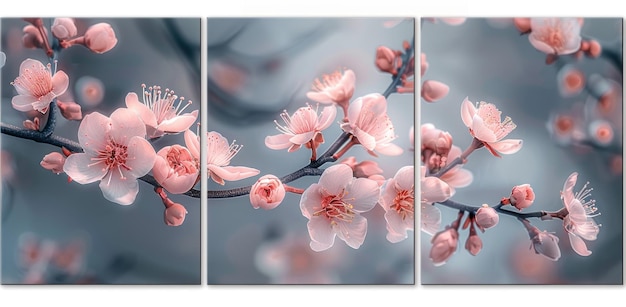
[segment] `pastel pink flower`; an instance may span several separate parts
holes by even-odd
[[[342,71],[336,71],[331,74],[323,75],[321,79],[316,79],[312,87],[312,91],[307,92],[306,96],[310,99],[320,103],[327,104],[335,103],[344,109],[344,111],[347,110],[349,102],[353,95],[355,87],[355,75],[353,71],[349,69]]]
[[[374,209],[379,197],[380,189],[375,181],[364,178],[354,178],[350,167],[343,164],[337,164],[327,168],[322,174],[318,183],[313,184],[306,189],[302,195],[300,206],[303,216],[309,219],[307,225],[311,239],[310,247],[315,251],[323,251],[333,246],[336,235],[352,248],[358,249],[364,241],[367,231],[367,219],[359,214]]]
[[[581,24],[577,18],[530,18],[530,24],[531,32],[528,38],[531,44],[537,49],[547,54],[563,55],[573,53],[579,50],[581,45],[581,38],[580,34],[581,28]]]
[[[143,103],[139,102],[137,94],[133,92],[127,94],[125,101],[128,108],[136,112],[141,118],[146,126],[148,138],[157,138],[167,134],[174,134],[182,132],[190,128],[192,124],[196,121],[198,114],[198,110],[183,114],[184,109],[191,104],[191,101],[181,107],[184,97],[179,97],[172,91],[168,89],[162,91],[160,86],[154,86],[148,87],[146,92],[146,86],[142,84],[143,92]]]
[[[243,145],[236,145],[234,140],[230,145],[227,139],[217,132],[212,131],[207,133],[207,148],[206,146],[208,175],[212,180],[221,185],[225,185],[225,180],[232,181],[248,178],[259,174],[259,170],[252,168],[241,166],[229,166],[231,160],[239,151]],[[186,146],[197,161],[200,161],[200,138],[190,130],[186,130],[184,137]]]
[[[447,158],[453,142],[452,136],[447,132],[436,128],[433,124],[427,123],[421,125],[421,161],[431,170],[437,170],[445,166],[449,160]]]
[[[84,44],[87,48],[96,53],[103,53],[111,50],[117,43],[117,39],[114,31],[110,24],[106,23],[99,23],[89,27],[84,35]]]
[[[433,236],[439,230],[441,223],[441,213],[439,209],[432,204],[435,202],[439,202],[447,200],[451,195],[451,189],[449,185],[439,178],[430,176],[425,177],[426,170],[426,166],[421,166],[420,171],[421,213],[421,230]]]
[[[499,215],[494,208],[490,207],[486,204],[483,204],[482,207],[477,210],[475,217],[475,222],[477,226],[480,230],[484,232],[484,230],[494,227],[498,224],[499,220]]]
[[[564,185],[562,193],[562,198],[565,208],[568,212],[567,216],[563,219],[563,224],[565,229],[568,233],[570,243],[575,252],[582,256],[588,256],[592,253],[587,247],[583,240],[592,241],[596,239],[600,229],[593,218],[599,214],[595,205],[595,200],[586,198],[591,196],[591,189],[587,189],[588,181],[579,192],[574,193],[573,190],[577,180],[578,173],[574,172],[567,179]]]
[[[105,92],[105,88],[103,83],[99,79],[89,76],[81,76],[77,81],[75,87],[75,93],[80,103],[93,107],[99,105],[102,101],[104,97]]]
[[[385,211],[385,219],[387,222],[387,229],[388,233],[386,237],[389,242],[396,243],[408,238],[407,231],[409,230],[414,231],[414,207],[415,203],[414,192],[414,166],[410,166],[405,166],[398,170],[393,178],[389,179],[384,185],[379,202],[382,207]]]
[[[336,116],[336,108],[333,106],[324,107],[319,117],[317,110],[313,110],[310,105],[306,107],[302,107],[295,111],[292,117],[285,111],[280,115],[286,125],[280,125],[276,120],[277,129],[282,133],[277,135],[269,136],[265,137],[265,143],[268,148],[276,150],[287,149],[289,153],[297,150],[303,145],[311,149],[311,142],[313,142],[315,147],[325,141],[321,131],[329,127],[333,122]]]
[[[182,225],[185,219],[187,213],[188,213],[184,206],[178,203],[175,203],[165,209],[164,214],[164,221],[166,225],[171,226],[178,226]]]
[[[50,170],[54,173],[59,174],[63,172],[63,166],[66,160],[65,156],[62,154],[58,152],[52,152],[44,156],[44,157],[40,163],[40,165],[44,168],[48,170]]]
[[[432,80],[427,80],[422,83],[421,92],[421,96],[425,101],[430,102],[434,102],[443,98],[448,94],[449,90],[449,86],[444,83],[438,81]]]
[[[404,151],[400,147],[390,142],[397,138],[394,129],[393,124],[387,115],[387,103],[385,97],[377,93],[357,98],[351,103],[348,109],[348,122],[341,124],[341,128],[346,132],[351,134],[358,139],[358,142],[371,154],[376,156],[375,152],[392,156],[399,155]]]
[[[125,108],[121,108],[114,111],[110,118],[96,112],[86,115],[79,126],[78,133],[79,142],[85,153],[74,153],[67,158],[63,168],[66,174],[74,181],[81,184],[87,184],[100,180],[100,187],[105,198],[113,202],[123,205],[129,205],[133,203],[138,192],[138,185],[137,178],[144,176],[152,169],[156,156],[155,152],[151,144],[145,140],[145,126],[138,116],[131,110]]]
[[[72,101],[62,102],[61,100],[57,99],[57,105],[63,117],[67,119],[68,120],[81,120],[82,118],[82,110],[80,105]]]
[[[22,43],[24,47],[30,49],[43,48],[44,44],[44,40],[38,28],[34,26],[29,24],[22,29],[24,34],[22,38]],[[44,28],[44,32],[47,36],[48,32],[46,28]]]
[[[50,65],[44,66],[41,62],[29,58],[23,61],[20,66],[20,75],[11,83],[17,91],[19,95],[12,97],[12,105],[16,110],[26,112],[24,111],[36,110],[42,113],[46,113],[52,100],[62,94],[67,90],[69,83],[69,78],[65,72],[58,70],[53,77]]]
[[[473,180],[473,176],[472,172],[468,170],[463,168],[463,164],[458,164],[439,177],[443,181],[449,185],[451,192],[451,196],[455,194],[457,188],[461,188],[466,187],[471,184]],[[458,146],[452,145],[448,154],[446,161],[452,161],[461,156],[462,152]]]
[[[536,254],[541,254],[553,261],[556,261],[560,258],[561,254],[558,244],[559,238],[553,234],[549,233],[545,231],[540,231],[536,230],[531,240],[532,244]]]
[[[251,188],[249,195],[250,201],[253,208],[256,209],[262,208],[266,210],[270,210],[276,208],[284,199],[286,192],[283,184],[278,177],[270,174],[269,175],[265,175],[258,179],[256,183]]]
[[[169,192],[175,194],[181,194],[190,190],[196,183],[199,178],[199,174],[196,161],[188,149],[182,146],[176,144],[164,147],[157,152],[152,172],[156,181]]]
[[[77,35],[77,29],[75,24],[73,18],[55,18],[51,27],[52,34],[58,39],[62,40],[71,38]]]
[[[376,56],[375,63],[377,68],[382,72],[386,72],[394,75],[398,74],[397,69],[402,63],[401,57],[399,57],[400,51],[395,51],[385,46],[379,46],[376,51]]]
[[[490,152],[495,156],[500,157],[498,153],[507,154],[513,154],[520,150],[522,146],[522,140],[518,139],[502,139],[517,127],[508,116],[501,120],[501,113],[494,104],[489,103],[482,101],[478,104],[478,108],[474,106],[472,102],[466,97],[462,103],[461,116],[464,123],[469,129],[472,136],[481,141]]]
[[[457,229],[453,227],[447,226],[446,229],[435,234],[431,240],[432,245],[429,256],[433,262],[435,266],[440,266],[446,263],[447,260],[456,252],[458,244],[458,237],[459,235]]]
[[[532,187],[528,184],[521,184],[523,185],[518,185],[513,188],[509,198],[511,204],[519,210],[529,207],[534,202],[535,196]]]

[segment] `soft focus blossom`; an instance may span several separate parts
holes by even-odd
[[[219,133],[214,131],[207,132],[207,161],[208,175],[212,180],[221,185],[225,185],[225,180],[232,181],[239,180],[255,176],[259,173],[259,170],[252,168],[241,166],[229,166],[231,160],[239,151],[243,145],[236,145],[234,140],[231,144],[228,144],[228,140]],[[186,130],[184,136],[186,146],[197,161],[200,161],[200,137],[190,130]]]
[[[57,39],[62,40],[68,39],[77,35],[77,29],[73,19],[71,18],[55,18],[51,28],[52,33]]]
[[[448,94],[449,90],[449,86],[444,83],[437,81],[431,80],[427,80],[422,83],[421,92],[421,96],[425,101],[430,102],[434,102],[443,98]]]
[[[379,202],[385,211],[385,219],[387,222],[387,240],[393,243],[400,242],[408,237],[407,232],[409,230],[413,231],[414,227],[414,209],[415,205],[414,190],[414,166],[405,166],[398,170],[393,178],[389,179],[384,185]]]
[[[452,136],[446,131],[438,130],[433,124],[427,123],[421,125],[421,161],[431,170],[437,170],[445,166],[449,160],[447,158],[453,142]]]
[[[593,142],[601,146],[608,146],[613,142],[614,138],[614,130],[612,126],[608,121],[602,119],[598,119],[591,122],[588,127],[588,132],[589,136]]]
[[[117,43],[117,39],[114,31],[110,24],[106,23],[99,23],[89,27],[85,33],[84,38],[84,43],[87,48],[96,53],[103,53],[108,51],[112,49]]]
[[[470,227],[470,234],[466,240],[465,247],[465,248],[471,255],[476,256],[481,250],[483,246],[482,240],[480,238],[477,234],[475,230],[473,230],[473,225],[471,229]]]
[[[494,104],[481,101],[476,108],[470,100],[466,97],[462,104],[461,113],[462,119],[466,127],[468,127],[472,136],[483,142],[486,148],[495,156],[499,157],[498,152],[504,154],[513,154],[520,150],[522,146],[522,140],[518,139],[509,139],[503,140],[516,126],[508,115],[501,121],[501,113]]]
[[[563,97],[569,97],[577,95],[581,93],[585,86],[585,75],[581,70],[574,67],[570,65],[566,65],[560,69],[557,75],[558,87],[560,92]]]
[[[367,231],[367,220],[360,213],[370,211],[377,203],[380,192],[379,186],[375,181],[364,178],[354,178],[350,167],[344,164],[337,164],[327,168],[322,174],[318,183],[313,184],[306,189],[302,195],[300,206],[303,216],[309,219],[307,225],[311,239],[310,247],[315,251],[323,251],[333,246],[336,235],[352,248],[358,249],[364,241]]]
[[[198,179],[199,173],[196,161],[188,149],[175,143],[174,145],[164,147],[158,151],[152,172],[156,181],[169,192],[175,194],[181,194],[187,192],[194,186]]]
[[[63,117],[67,119],[68,120],[77,120],[77,121],[82,119],[82,110],[80,105],[72,101],[62,102],[61,100],[57,99],[57,105]]]
[[[527,33],[531,31],[531,23],[530,18],[513,18],[513,21],[514,25],[522,34]]]
[[[145,140],[145,126],[138,116],[132,111],[123,107],[114,111],[109,118],[97,112],[90,113],[83,118],[78,130],[78,137],[80,145],[84,149],[85,153],[74,153],[67,158],[64,167],[64,172],[75,181],[81,184],[87,184],[100,180],[100,187],[105,198],[113,202],[123,205],[129,205],[133,203],[138,192],[138,185],[137,178],[144,176],[152,169],[156,156],[155,152],[151,144]]]
[[[477,210],[475,217],[475,222],[478,227],[482,231],[493,227],[497,225],[499,221],[499,216],[497,212],[494,208],[490,207],[486,204],[483,204],[482,207]]]
[[[458,244],[458,231],[456,228],[448,226],[446,229],[435,234],[431,240],[432,245],[429,256],[435,266],[440,266],[446,263],[447,260],[456,252]]]
[[[36,110],[42,113],[46,113],[52,100],[65,92],[69,84],[69,78],[66,73],[62,71],[57,71],[52,77],[51,66],[44,66],[41,62],[29,58],[23,61],[20,66],[20,75],[11,83],[17,91],[19,95],[12,97],[12,104],[15,109],[19,111],[23,111]]]
[[[513,188],[509,198],[511,205],[515,207],[519,210],[529,207],[534,202],[535,196],[532,187],[528,184],[521,184],[523,185],[518,185]]]
[[[561,254],[558,244],[559,240],[558,237],[553,234],[549,233],[545,231],[542,232],[537,230],[531,240],[532,242],[532,246],[537,254],[541,254],[551,260],[556,261],[560,258]]]
[[[179,97],[172,91],[168,89],[162,91],[160,86],[151,86],[146,89],[146,85],[142,85],[143,103],[139,102],[137,94],[133,92],[126,95],[126,106],[138,114],[146,125],[148,138],[157,138],[166,134],[174,134],[182,132],[188,129],[196,121],[198,114],[198,110],[183,114],[184,109],[191,104],[191,100],[183,106],[184,97]]]
[[[588,250],[584,240],[591,241],[596,240],[598,234],[600,229],[593,218],[599,214],[595,205],[595,200],[588,199],[591,195],[590,193],[592,189],[587,189],[588,181],[579,192],[574,193],[573,190],[577,180],[578,173],[574,172],[569,176],[564,185],[562,193],[562,198],[565,208],[568,212],[567,216],[563,219],[563,225],[568,234],[571,245],[575,252],[582,256],[589,256],[592,252]]]
[[[63,167],[66,160],[65,156],[62,154],[58,152],[52,152],[44,156],[44,157],[40,163],[40,165],[44,168],[48,170],[50,170],[54,173],[59,174],[63,172]]]
[[[164,221],[166,225],[171,226],[178,226],[182,225],[188,212],[183,205],[176,203],[166,208],[164,212]]]
[[[473,180],[473,176],[472,172],[468,170],[463,168],[463,164],[457,164],[442,175],[439,178],[446,183],[447,183],[450,188],[451,192],[451,196],[455,194],[455,189],[465,187],[471,184]],[[450,162],[461,156],[462,153],[461,150],[458,146],[452,145],[447,157],[446,161]]]
[[[425,202],[420,202],[421,205],[420,210],[420,230],[432,236],[438,231],[441,225],[441,213],[440,209],[436,207],[433,203]]]
[[[341,107],[347,113],[349,101],[352,97],[355,87],[355,75],[353,71],[349,69],[342,72],[338,71],[331,74],[322,76],[322,79],[316,79],[312,87],[312,91],[307,92],[306,96],[310,99],[320,103],[327,104],[335,103]]]
[[[75,87],[75,93],[80,103],[91,107],[96,106],[101,103],[103,99],[105,94],[105,90],[104,85],[99,79],[89,76],[81,76],[77,81]]]
[[[397,69],[402,65],[402,61],[400,56],[401,52],[393,50],[385,46],[379,46],[376,51],[376,56],[375,63],[377,68],[382,72],[386,72],[395,75],[398,73]]]
[[[580,37],[581,25],[577,18],[531,18],[530,21],[531,32],[529,36],[530,43],[537,49],[547,54],[565,55],[573,53],[579,50],[581,43],[581,35]]]
[[[251,188],[249,195],[250,202],[253,208],[257,209],[262,208],[266,210],[270,210],[276,208],[283,200],[286,193],[284,185],[279,178],[274,175],[268,174],[270,175],[265,175],[258,179],[256,183]]]
[[[276,150],[287,149],[289,153],[297,150],[303,145],[311,149],[311,141],[316,149],[319,144],[325,142],[321,131],[329,127],[333,122],[336,116],[336,108],[333,106],[324,107],[320,115],[310,106],[298,108],[291,117],[285,110],[280,116],[286,124],[281,126],[276,120],[277,129],[282,133],[277,135],[269,136],[265,137],[265,143],[268,148]]]
[[[25,48],[32,49],[39,48],[43,48],[44,44],[43,38],[37,27],[32,25],[28,25],[23,28],[22,43]],[[48,33],[46,28],[43,29],[47,36]]]
[[[387,102],[384,96],[377,94],[369,94],[358,98],[350,104],[348,112],[348,122],[341,124],[341,128],[346,132],[351,134],[358,139],[359,143],[371,154],[375,156],[375,152],[393,156],[401,154],[404,151],[400,147],[390,142],[397,138],[395,134],[393,124],[387,115]]]
[[[426,55],[425,53],[421,53],[420,56],[420,75],[423,76],[427,70],[429,66],[428,61],[427,63]]]

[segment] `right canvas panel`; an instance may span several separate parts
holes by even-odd
[[[419,109],[421,148],[421,240],[421,284],[623,284],[623,80],[623,19],[617,18],[421,18],[421,104]]]

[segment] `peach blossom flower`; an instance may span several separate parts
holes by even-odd
[[[577,95],[581,93],[585,86],[585,77],[584,73],[580,70],[570,65],[567,65],[560,69],[557,75],[558,85],[559,90],[562,96],[569,97]]]
[[[432,204],[435,202],[439,202],[447,200],[451,195],[451,189],[449,185],[437,177],[425,176],[426,170],[426,166],[421,166],[420,170],[421,214],[421,230],[431,235],[434,235],[440,227],[441,221],[441,213],[439,209]]]
[[[559,238],[553,234],[543,231],[542,232],[535,228],[534,236],[532,237],[531,242],[536,254],[541,254],[551,260],[556,261],[560,258],[561,254],[558,244]]]
[[[532,187],[528,184],[521,184],[523,185],[518,185],[513,188],[509,198],[511,205],[515,207],[520,211],[525,208],[529,207],[534,202],[535,196]]]
[[[591,196],[591,189],[587,189],[588,181],[579,192],[574,193],[573,190],[577,180],[578,173],[574,172],[569,176],[564,185],[562,193],[562,198],[565,208],[568,212],[567,216],[563,219],[563,224],[565,229],[568,233],[571,245],[575,252],[582,256],[589,256],[592,252],[588,250],[584,240],[591,241],[596,240],[599,230],[599,225],[592,219],[599,214],[595,205],[595,200],[586,198]]]
[[[451,196],[455,194],[455,189],[465,187],[471,184],[473,180],[473,176],[472,172],[468,170],[463,168],[463,164],[458,164],[439,177],[443,181],[449,185],[451,192]],[[447,157],[446,161],[452,161],[461,156],[462,153],[460,148],[458,146],[452,145]]]
[[[483,142],[486,148],[496,157],[501,157],[498,153],[507,154],[513,154],[520,150],[522,146],[522,140],[518,139],[509,139],[503,140],[516,126],[508,115],[502,122],[501,117],[501,113],[494,104],[489,103],[482,101],[479,103],[477,109],[466,96],[462,104],[461,113],[463,122],[470,130],[470,134],[477,139]]]
[[[23,28],[24,34],[22,38],[22,43],[25,48],[32,49],[39,48],[43,48],[44,44],[44,40],[42,36],[37,27],[32,25],[28,25]],[[43,29],[47,36],[48,33],[46,28]]]
[[[77,29],[75,24],[73,18],[55,18],[51,28],[52,33],[57,39],[62,40],[68,39],[77,35]]]
[[[530,43],[537,49],[547,54],[564,55],[574,53],[580,49],[581,41],[580,31],[582,26],[577,18],[530,18],[530,24],[531,32],[529,36]]]
[[[12,97],[12,105],[16,110],[21,111],[37,110],[41,113],[46,113],[52,100],[65,92],[69,84],[69,78],[65,72],[61,71],[57,71],[53,77],[50,65],[44,66],[41,62],[29,58],[23,61],[20,66],[20,75],[11,83],[17,91],[19,95]]]
[[[449,160],[447,158],[453,142],[452,136],[447,132],[436,128],[433,124],[427,123],[421,125],[421,161],[426,164],[430,171],[437,170],[445,166]]]
[[[476,256],[481,250],[483,246],[482,240],[480,238],[476,233],[474,229],[474,231],[470,230],[470,234],[466,240],[465,247],[465,248],[471,255]]]
[[[499,220],[499,215],[494,208],[490,207],[486,204],[483,204],[482,207],[477,210],[475,217],[475,222],[479,229],[484,232],[484,230],[494,227],[498,224]]]
[[[399,155],[404,151],[400,147],[390,142],[398,137],[394,134],[393,124],[387,115],[387,103],[385,97],[376,93],[357,98],[351,103],[348,110],[348,122],[341,124],[341,128],[346,132],[351,134],[358,139],[358,142],[371,154],[375,156],[375,151],[382,154],[392,156]]]
[[[99,23],[89,27],[84,35],[84,44],[87,48],[96,53],[103,53],[108,51],[112,49],[117,43],[117,39],[114,31],[110,24],[106,23]]]
[[[307,225],[311,239],[310,247],[315,251],[323,251],[333,246],[336,235],[352,248],[358,249],[364,241],[367,231],[367,219],[359,214],[374,209],[379,197],[380,189],[375,181],[364,178],[353,178],[351,168],[344,164],[337,164],[327,168],[322,174],[318,183],[313,184],[306,189],[302,195],[300,206],[303,216],[309,219]]]
[[[258,179],[256,183],[251,188],[249,195],[250,201],[253,208],[256,209],[262,208],[266,210],[270,210],[276,208],[284,199],[286,192],[283,184],[278,177],[270,174],[269,175],[265,175]]]
[[[182,132],[188,129],[197,120],[198,110],[183,114],[182,113],[192,102],[190,101],[181,108],[184,97],[179,97],[172,91],[168,89],[162,91],[160,86],[154,86],[148,87],[146,92],[146,86],[142,83],[143,103],[139,102],[137,94],[133,92],[127,94],[125,101],[127,107],[137,113],[146,125],[148,138],[157,138],[166,134],[174,134]],[[174,106],[177,100],[178,104]]]
[[[331,74],[322,76],[322,80],[316,79],[312,87],[312,91],[307,92],[307,97],[317,102],[325,104],[329,104],[333,103],[339,105],[344,110],[344,114],[347,114],[348,104],[353,95],[355,87],[355,75],[353,71],[349,69],[342,72],[336,71]]]
[[[194,186],[197,181],[199,174],[196,161],[187,148],[175,144],[175,145],[163,147],[157,153],[152,172],[156,181],[169,192],[175,194],[181,194],[187,192]]]
[[[457,229],[453,227],[447,226],[446,229],[435,234],[431,240],[432,245],[429,257],[433,262],[435,266],[440,266],[446,263],[447,260],[456,252],[458,243],[458,238],[459,234]]]
[[[178,203],[175,203],[165,209],[164,214],[164,221],[166,225],[171,226],[178,226],[182,225],[185,219],[187,213],[188,213],[184,206]]]
[[[302,107],[295,111],[291,117],[285,110],[280,116],[286,124],[283,126],[276,121],[277,128],[282,134],[265,137],[265,144],[269,149],[279,150],[288,148],[288,152],[292,152],[297,150],[303,145],[311,149],[311,142],[314,143],[315,148],[324,141],[321,131],[329,127],[334,121],[336,114],[336,108],[333,106],[324,107],[318,118],[317,110],[313,110],[310,106]]]
[[[437,81],[431,80],[427,80],[422,83],[421,96],[425,101],[430,102],[434,102],[443,98],[447,95],[449,91],[449,87],[444,83]]]
[[[44,168],[48,170],[50,170],[54,173],[59,174],[63,172],[63,166],[66,160],[65,156],[62,154],[58,152],[53,152],[48,154],[44,157],[40,163],[40,165]]]
[[[393,50],[385,46],[379,46],[376,51],[376,58],[375,63],[377,68],[382,72],[386,72],[396,76],[397,72],[397,68],[401,66],[402,61],[400,56],[401,52]]]
[[[513,22],[515,27],[523,34],[528,33],[531,31],[531,23],[530,18],[513,18]]]
[[[121,108],[114,111],[110,118],[96,112],[86,115],[79,126],[78,133],[79,142],[85,152],[72,154],[65,160],[64,171],[73,180],[81,184],[87,184],[100,180],[100,187],[105,198],[113,202],[123,205],[129,205],[133,203],[138,192],[138,185],[137,178],[144,176],[152,169],[156,156],[155,152],[151,144],[145,140],[145,126],[138,116],[131,110],[125,108]]]
[[[414,180],[414,166],[405,166],[398,170],[393,178],[389,179],[384,185],[379,202],[382,207],[385,211],[385,219],[387,222],[387,229],[388,233],[386,237],[389,242],[396,243],[408,238],[407,230],[414,231]]]
[[[213,131],[207,133],[207,161],[208,175],[212,180],[221,185],[225,185],[225,180],[232,181],[248,178],[259,174],[259,170],[252,168],[240,166],[229,166],[231,160],[241,149],[242,145],[236,145],[234,140],[229,146],[227,139],[217,132]],[[184,136],[186,146],[197,161],[200,161],[200,137],[190,130],[186,130]]]
[[[62,115],[62,116],[68,120],[81,120],[82,118],[82,113],[81,106],[78,104],[72,101],[62,102],[61,100],[57,99],[57,105]]]

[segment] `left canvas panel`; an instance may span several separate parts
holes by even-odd
[[[201,213],[199,185],[199,139],[189,137],[188,130],[197,131],[200,120],[200,42],[201,22],[200,18],[23,18],[2,18],[1,23],[1,122],[2,226],[1,234],[2,284],[201,284]]]

